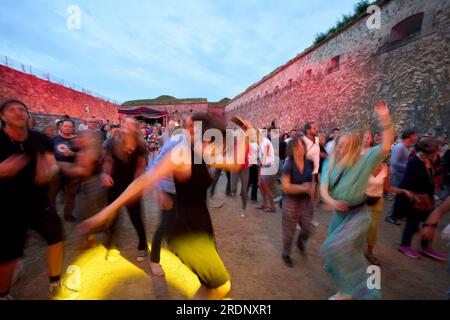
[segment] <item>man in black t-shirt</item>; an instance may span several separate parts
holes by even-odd
[[[61,190],[62,187],[64,191],[64,199],[65,203],[64,210],[64,219],[71,222],[75,222],[75,217],[73,216],[73,212],[75,205],[75,196],[78,180],[68,177],[61,173],[55,176],[50,185],[49,196],[51,205],[56,209],[56,199],[58,194]],[[59,128],[61,133],[54,137],[52,141],[54,146],[54,154],[57,162],[65,162],[72,163],[75,161],[76,151],[73,140],[75,136],[74,133],[75,123],[70,119],[65,119],[61,121]]]
[[[50,283],[50,293],[53,298],[60,299],[69,299],[75,297],[76,293],[61,284],[60,280],[63,258],[63,234],[61,222],[55,211],[48,201],[48,184],[53,175],[59,171],[53,153],[53,146],[45,135],[28,129],[27,126],[29,119],[28,109],[23,102],[16,100],[9,100],[0,106],[0,118],[3,126],[0,132],[0,201],[1,205],[0,226],[0,299],[11,299],[9,292],[16,263],[23,255],[26,233],[29,228],[33,229],[44,237],[48,245],[48,263]]]

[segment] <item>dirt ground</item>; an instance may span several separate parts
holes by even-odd
[[[218,197],[226,201],[223,207],[210,209],[219,252],[231,275],[232,289],[229,297],[236,300],[276,300],[280,299],[293,300],[326,299],[335,292],[331,277],[322,268],[322,260],[319,255],[319,247],[325,238],[331,217],[331,213],[318,208],[315,213],[315,219],[320,223],[308,245],[308,257],[302,257],[297,249],[293,248],[294,269],[286,267],[281,260],[281,210],[277,207],[277,213],[266,213],[256,209],[257,204],[249,204],[249,215],[245,218],[240,217],[240,199],[227,198],[224,194],[226,178],[223,174],[217,188]],[[191,272],[174,256],[165,249],[162,253],[161,262],[166,273],[166,279],[153,277],[146,262],[137,263],[135,259],[137,252],[137,236],[127,216],[122,213],[122,226],[119,233],[119,246],[122,257],[119,262],[109,262],[104,259],[105,251],[103,246],[83,252],[76,250],[83,238],[71,234],[75,224],[64,222],[66,235],[65,249],[64,270],[73,265],[79,267],[80,299],[184,299],[195,291],[199,283],[195,275]],[[389,224],[382,220],[380,224],[379,239],[376,249],[376,254],[382,262],[381,273],[381,285],[384,299],[444,299],[449,283],[447,264],[423,257],[419,260],[410,259],[397,251],[402,228]],[[46,247],[44,242],[35,232],[30,232],[24,260],[24,273],[10,292],[18,299],[48,299],[48,284],[46,262]],[[145,199],[145,218],[149,244],[159,221],[159,212],[155,204],[153,194],[148,194]],[[435,242],[434,247],[447,253],[448,248],[443,240],[439,238]],[[449,222],[448,216],[440,225],[439,230]],[[387,210],[392,205],[392,201],[386,201]],[[418,247],[419,242],[416,236],[414,246]]]

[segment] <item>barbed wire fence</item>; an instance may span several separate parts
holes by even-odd
[[[0,65],[2,65],[16,70],[30,75],[33,75],[43,80],[69,88],[79,92],[87,94],[118,105],[121,103],[113,99],[106,97],[91,90],[86,89],[81,86],[76,84],[54,76],[49,73],[43,71],[33,67],[29,65],[24,64],[5,55],[0,55]]]

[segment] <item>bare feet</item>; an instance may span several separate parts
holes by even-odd
[[[164,271],[159,263],[157,263],[150,261],[150,267],[152,274],[158,277],[164,277],[165,275]]]

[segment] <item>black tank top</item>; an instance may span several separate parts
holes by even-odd
[[[176,191],[176,201],[174,219],[169,230],[169,237],[179,236],[184,234],[201,233],[214,234],[212,223],[207,205],[207,189],[213,181],[203,160],[201,164],[194,164],[194,155],[193,151],[191,156],[192,164],[192,172],[190,178],[185,181],[178,181],[174,179]]]

